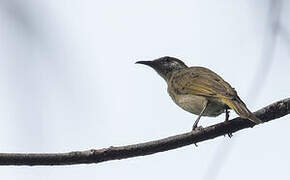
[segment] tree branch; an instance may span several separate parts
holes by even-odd
[[[255,126],[252,122],[238,117],[229,121],[216,124],[205,128],[174,136],[154,141],[126,146],[103,148],[105,149],[94,149],[86,151],[78,151],[66,153],[44,153],[40,154],[32,153],[0,153],[0,165],[27,165],[31,166],[42,165],[64,165],[81,164],[98,163],[111,160],[117,160],[134,157],[148,155],[173,149],[196,143],[215,138],[216,137],[241,130],[247,128]],[[254,114],[264,122],[276,119],[286,115],[290,113],[290,97],[272,104],[257,111]]]

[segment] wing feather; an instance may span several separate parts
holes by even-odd
[[[215,97],[220,98],[233,99],[237,98],[237,94],[235,90],[225,81],[222,78],[212,71],[206,68],[200,67],[192,67],[187,69],[173,74],[173,75],[171,79],[173,88],[177,91],[182,94],[190,94],[209,97]]]

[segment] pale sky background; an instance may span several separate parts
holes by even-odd
[[[181,1],[150,0],[142,1],[124,0],[120,1],[58,0],[41,1],[33,0],[0,0],[0,152],[65,152],[139,143],[162,138],[190,131],[196,116],[184,111],[175,105],[168,95],[165,82],[151,68],[133,64],[139,60],[149,60],[168,55],[180,58],[189,66],[205,66],[219,74],[234,87],[250,109],[254,111],[269,104],[290,96],[289,74],[290,62],[290,2],[284,0],[280,10],[279,25],[275,45],[271,40],[271,20],[270,1],[260,0],[217,1],[209,0]],[[5,180],[16,179],[42,180],[51,179],[121,179],[132,180],[165,179],[169,180],[182,179],[207,179],[213,175],[215,180],[233,179],[237,180],[252,179],[290,179],[290,146],[288,142],[290,121],[288,116],[275,121],[235,133],[232,139],[221,137],[201,143],[196,148],[194,145],[148,156],[88,165],[27,167],[0,167],[0,177]],[[207,126],[224,120],[224,114],[216,118],[202,117],[200,125]],[[267,54],[274,49],[273,58],[269,59]],[[211,165],[221,170],[213,173]],[[216,162],[217,156],[222,157],[222,162]],[[230,117],[237,117],[233,111]],[[229,154],[224,156],[223,151]]]

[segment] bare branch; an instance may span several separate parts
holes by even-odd
[[[140,156],[143,156],[170,150],[211,139],[229,133],[233,133],[239,130],[255,126],[252,122],[241,118],[236,118],[226,122],[220,123],[198,130],[154,141],[126,146],[112,147],[96,150],[94,149],[86,151],[78,151],[66,153],[44,153],[40,154],[28,153],[0,153],[0,165],[27,165],[31,166],[42,165],[64,165],[81,164],[98,163],[111,160],[116,160]],[[286,115],[290,113],[290,98],[282,100],[261,109],[254,114],[264,122],[276,119]]]

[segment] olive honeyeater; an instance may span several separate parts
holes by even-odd
[[[240,117],[248,119],[256,124],[263,122],[255,116],[246,106],[244,102],[239,97],[235,89],[230,86],[230,84],[225,81],[218,75],[209,69],[202,67],[189,67],[182,61],[176,58],[167,56],[151,61],[138,61],[137,64],[143,64],[151,67],[168,83],[168,92],[175,103],[183,109],[198,116],[193,126],[193,130],[196,128],[201,116],[215,117],[225,112],[226,112],[226,120],[228,120],[228,109],[233,109]]]

